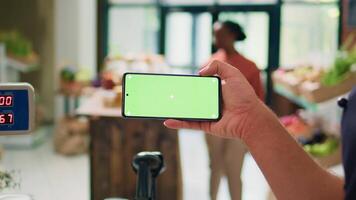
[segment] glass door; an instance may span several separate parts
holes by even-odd
[[[212,52],[212,27],[213,21],[211,13],[205,12],[200,13],[178,12],[172,12],[167,14],[166,22],[165,53],[167,59],[170,65],[174,67],[179,67],[195,69],[207,62]],[[262,12],[222,12],[218,15],[218,19],[222,21],[229,20],[239,23],[245,30],[247,37],[245,41],[236,44],[236,49],[244,55],[255,62],[262,71],[268,67],[268,31],[269,17],[268,13]]]
[[[175,68],[179,68],[188,73],[195,73],[197,69],[207,61],[211,55],[212,31],[212,18],[211,14],[207,12],[195,13],[177,11],[179,12],[171,12],[166,15],[166,24],[165,51],[165,55],[170,66]]]

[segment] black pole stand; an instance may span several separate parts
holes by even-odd
[[[137,174],[137,182],[135,200],[156,200],[156,179],[158,175],[162,173],[165,169],[164,160],[162,154],[159,152],[141,152],[136,155],[133,160],[132,165],[134,170]]]

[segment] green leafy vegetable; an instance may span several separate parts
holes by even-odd
[[[28,56],[33,51],[32,47],[32,43],[17,31],[11,31],[9,32],[1,32],[0,35],[0,43],[4,43],[6,46],[6,51],[16,56]]]
[[[348,37],[337,56],[336,57],[334,62],[331,68],[325,73],[321,79],[322,84],[330,86],[335,85],[341,82],[346,79],[348,75],[351,70],[352,65],[356,64],[356,44],[353,45],[353,41],[355,41],[356,35],[354,34],[353,34]]]

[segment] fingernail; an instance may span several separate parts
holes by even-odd
[[[164,126],[167,126],[167,121],[165,121],[163,122]]]

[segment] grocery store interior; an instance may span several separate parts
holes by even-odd
[[[235,56],[259,73],[252,78],[245,76],[255,89],[250,78],[257,81],[263,94],[262,100],[277,116],[288,132],[318,165],[341,177],[345,176],[342,161],[341,127],[342,109],[337,103],[340,97],[346,97],[356,84],[356,0],[93,0],[0,0],[0,83],[26,82],[31,84],[35,91],[35,127],[31,134],[0,136],[0,194],[22,194],[18,199],[53,200],[71,199],[84,200],[135,199],[137,176],[132,167],[134,156],[141,151],[160,151],[164,157],[166,170],[156,179],[157,199],[187,200],[208,199],[229,200],[271,200],[276,199],[263,174],[243,143],[234,144],[237,148],[233,164],[217,159],[227,157],[228,145],[222,145],[223,151],[219,152],[202,131],[183,129],[175,130],[166,128],[160,119],[126,119],[121,115],[123,73],[128,72],[171,74],[198,74],[199,70],[217,56],[228,62],[224,48],[218,45],[220,31],[226,31],[227,37],[244,34],[246,38],[234,40]],[[220,163],[224,168],[214,184],[211,171]],[[229,139],[218,138],[213,141],[227,144]],[[222,165],[237,166],[231,173]]]

